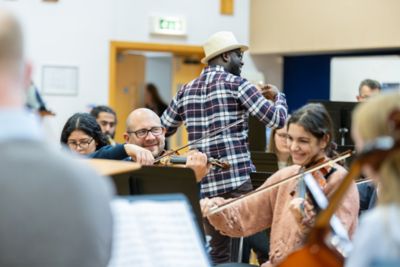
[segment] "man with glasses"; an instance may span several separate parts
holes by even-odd
[[[374,95],[379,94],[381,89],[381,85],[378,81],[370,79],[366,79],[362,81],[361,82],[359,86],[359,95],[356,96],[358,102],[363,102],[367,100],[368,100],[368,98]]]
[[[231,166],[229,170],[212,169],[201,183],[201,194],[203,198],[219,196],[226,198],[236,197],[251,190],[250,172],[256,171],[251,161],[248,145],[248,115],[256,116],[267,127],[279,128],[284,126],[287,115],[287,108],[285,96],[272,86],[265,86],[259,89],[240,76],[243,64],[243,53],[249,48],[245,45],[238,43],[233,33],[224,31],[216,33],[210,37],[204,45],[205,56],[201,61],[206,65],[199,77],[186,84],[179,90],[167,109],[163,114],[161,120],[167,131],[166,136],[174,134],[179,126],[184,124],[187,130],[190,142],[197,140],[230,124],[243,120],[243,122],[222,132],[217,135],[206,138],[197,143],[193,147],[205,153],[210,157],[228,161]],[[229,246],[230,238],[221,235],[206,221],[206,232],[212,236],[211,243],[212,248],[211,257],[214,263],[222,263],[231,261]]]
[[[128,117],[126,123],[126,131],[124,134],[124,138],[126,143],[140,146],[150,151],[155,158],[161,156],[165,151],[165,128],[161,124],[159,116],[151,110],[146,108],[140,108],[131,112]],[[207,156],[203,153],[195,151],[191,151],[188,156],[187,159],[186,167],[192,168],[195,173],[196,179],[198,182],[208,173],[209,167],[207,163]]]

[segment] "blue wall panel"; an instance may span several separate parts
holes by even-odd
[[[330,63],[332,55],[318,55],[316,56],[292,56],[284,58],[284,77],[283,86],[285,94],[286,94],[290,112],[291,112],[302,106],[312,99],[324,99],[329,100],[330,92]]]

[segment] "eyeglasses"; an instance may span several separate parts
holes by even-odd
[[[127,131],[128,134],[132,134],[133,133],[135,134],[137,138],[143,138],[147,137],[148,133],[151,132],[153,136],[158,136],[162,134],[164,129],[163,127],[157,126],[155,127],[150,128],[152,129],[142,129],[135,131]]]
[[[74,140],[68,140],[67,142],[68,146],[72,149],[77,149],[77,147],[80,147],[82,149],[87,149],[92,141],[95,139],[91,138],[89,139],[83,139],[78,142]]]

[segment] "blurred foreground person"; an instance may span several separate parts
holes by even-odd
[[[30,83],[31,67],[25,62],[23,53],[22,34],[18,21],[8,12],[0,8],[0,120],[1,124],[0,139],[0,167],[1,171],[0,182],[0,266],[17,267],[34,267],[107,266],[111,254],[112,220],[109,204],[112,194],[112,187],[108,180],[99,176],[92,170],[69,158],[60,151],[44,142],[42,132],[35,117],[24,109],[26,93]]]
[[[368,178],[372,178],[375,183],[379,182],[378,197],[378,205],[373,209],[364,213],[360,221],[360,225],[354,237],[354,249],[346,263],[347,267],[393,266],[400,266],[400,227],[399,223],[400,217],[400,149],[382,159],[382,163],[378,169],[374,168],[368,164],[364,165],[362,171]],[[353,118],[352,133],[356,148],[359,151],[363,150],[366,144],[374,141],[377,137],[389,136],[398,141],[400,138],[400,95],[398,91],[394,93],[384,94],[375,97],[357,107],[353,114]],[[394,115],[394,123],[388,118]]]

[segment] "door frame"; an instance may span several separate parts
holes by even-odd
[[[117,64],[118,54],[125,51],[136,51],[159,52],[169,52],[174,55],[178,55],[198,57],[200,60],[204,55],[202,46],[189,45],[171,44],[155,43],[137,42],[115,41],[111,41],[110,44],[109,79],[109,105],[114,108],[116,104],[116,100],[117,80],[116,81],[117,73]]]

